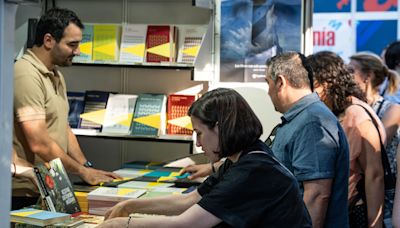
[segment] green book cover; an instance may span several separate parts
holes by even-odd
[[[80,54],[79,56],[75,56],[73,60],[75,62],[90,62],[92,61],[93,47],[93,34],[94,36],[93,29],[93,25],[91,24],[84,24],[84,29],[82,33],[82,40],[80,46]]]
[[[71,214],[73,214],[81,211],[73,190],[72,185],[66,172],[60,159],[58,158],[47,163],[41,164],[35,167],[34,166],[35,175],[39,190],[48,210],[54,212],[61,212]]]
[[[131,131],[131,135],[146,136],[152,136],[156,137],[161,134],[165,134],[166,126],[166,95],[162,94],[150,94],[140,94],[137,99],[135,108],[133,121]]]

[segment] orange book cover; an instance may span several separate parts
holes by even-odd
[[[147,33],[146,38],[146,62],[169,62],[171,59],[171,38],[170,40],[171,27],[168,25],[148,25]]]
[[[171,94],[168,98],[167,114],[168,118],[167,133],[170,134],[177,134],[192,135],[193,132],[191,124],[190,119],[187,115],[187,113],[191,105],[195,101],[196,95],[185,95]]]

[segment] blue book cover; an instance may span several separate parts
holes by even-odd
[[[67,92],[67,94],[69,106],[68,120],[71,128],[77,128],[79,123],[80,118],[80,114],[83,113],[84,107],[84,103],[85,93],[83,92]]]
[[[136,103],[131,131],[131,135],[144,136],[152,136],[156,137],[161,134],[165,134],[166,128],[166,94],[151,94],[147,93],[145,94],[140,94],[137,99]]]
[[[14,210],[10,212],[12,222],[30,224],[40,226],[45,226],[53,224],[60,222],[62,222],[71,218],[70,214],[55,212],[53,212],[42,210],[30,208],[26,208],[18,210]]]
[[[96,113],[96,111],[100,111],[103,110],[104,112],[102,115],[103,120],[100,118],[101,114],[95,114],[93,120],[97,120],[95,121],[94,121],[87,119],[80,118],[80,122],[77,128],[92,129],[101,130],[103,121],[104,121],[104,116],[106,107],[109,96],[111,92],[103,91],[86,91],[85,95],[84,108],[84,109],[82,114],[92,113]]]

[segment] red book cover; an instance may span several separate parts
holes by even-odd
[[[149,25],[147,30],[146,41],[146,62],[169,62],[171,58],[171,42],[170,38],[171,28],[169,25]]]
[[[177,134],[192,135],[193,131],[191,129],[191,125],[189,119],[183,117],[187,117],[187,113],[191,105],[195,100],[195,95],[183,95],[171,94],[168,98],[168,104],[167,111],[168,117],[167,134]]]

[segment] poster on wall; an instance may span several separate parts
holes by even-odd
[[[360,12],[376,12],[393,11],[397,11],[397,8],[398,0],[358,0],[357,3],[357,11]]]
[[[266,60],[283,51],[300,51],[301,47],[301,0],[221,0],[221,7],[220,65],[220,82],[264,82],[265,74],[265,64]]]
[[[313,53],[321,51],[331,51],[337,54],[347,61],[351,55],[355,52],[354,44],[353,29],[349,14],[348,18],[336,19],[333,18],[341,18],[333,13],[330,18],[316,18],[313,22]],[[342,34],[347,34],[345,36]]]
[[[397,39],[397,20],[356,20],[356,52],[365,51],[370,51],[380,55],[385,47]]]
[[[329,13],[346,12],[350,12],[351,10],[351,1],[349,0],[328,0],[330,1],[324,0],[314,0],[314,12],[317,13],[324,13],[328,12]]]

